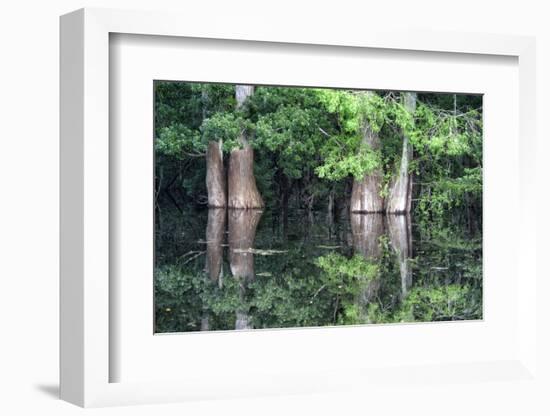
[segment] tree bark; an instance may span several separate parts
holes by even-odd
[[[382,187],[382,181],[383,177],[381,169],[377,169],[371,173],[366,175],[360,180],[354,179],[353,183],[351,201],[351,212],[360,213],[379,213],[384,211],[384,199],[380,194]],[[373,132],[367,122],[363,129],[363,143],[374,150],[380,149],[380,140],[378,134]]]
[[[208,218],[206,230],[206,259],[205,270],[212,283],[217,285],[221,288],[223,284],[223,245],[225,232],[226,216],[226,208],[213,208],[208,210]],[[201,331],[209,331],[210,329],[208,312],[203,304],[203,314],[201,320]]]
[[[400,271],[402,291],[402,297],[406,295],[412,284],[412,268],[409,260],[412,256],[412,244],[411,221],[409,215],[388,215],[387,217],[388,231],[390,239],[390,243],[397,256]]]
[[[352,213],[351,216],[351,226],[354,252],[362,255],[367,259],[377,259],[381,256],[380,238],[384,233],[384,215],[379,213],[368,214]]]
[[[237,311],[236,314],[235,329],[238,330],[242,330],[253,329],[253,324],[252,326],[251,318],[248,313],[248,312]]]
[[[411,211],[412,191],[412,176],[409,172],[409,166],[413,155],[412,146],[408,137],[405,133],[403,136],[403,143],[401,161],[397,172],[391,183],[389,196],[387,202],[386,211],[393,214],[402,213],[408,213]],[[416,93],[404,93],[403,96],[405,108],[413,115],[416,108]]]
[[[231,271],[234,278],[239,280],[241,285],[241,296],[244,297],[248,282],[252,281],[255,277],[254,268],[254,254],[250,251],[253,249],[257,226],[262,215],[262,211],[256,210],[229,210],[228,217],[229,247],[229,259]],[[252,327],[249,311],[245,310],[236,310],[235,329],[251,329]]]
[[[366,260],[371,261],[379,259],[382,253],[380,242],[380,238],[384,233],[385,229],[384,224],[384,215],[379,213],[366,214],[364,213],[352,213],[350,217],[354,252],[363,256]],[[379,291],[380,287],[380,279],[376,278],[371,281],[359,295],[358,302],[363,308],[375,298]]]
[[[242,148],[232,150],[230,156],[228,174],[228,208],[246,209],[263,208],[264,204],[260,194],[258,192],[254,175],[254,154],[249,142],[246,131],[242,131],[239,137],[239,140]],[[246,85],[236,85],[236,94],[237,108],[240,108],[254,91],[254,86]]]
[[[248,144],[244,148],[232,150],[230,156],[228,176],[228,207],[236,209],[262,209],[264,205],[263,201],[257,189],[253,170],[254,158],[253,150]]]
[[[233,277],[240,279],[245,279],[250,280],[254,279],[254,255],[250,250],[254,248],[254,241],[256,233],[256,229],[263,212],[258,210],[229,210],[228,217],[229,255],[230,266]]]
[[[208,144],[206,156],[206,183],[208,195],[208,204],[209,208],[222,208],[226,207],[227,200],[225,176],[223,161],[222,144],[221,140],[217,142],[212,141]]]
[[[206,231],[206,270],[209,276],[212,281],[221,284],[223,271],[223,245],[225,231],[226,217],[226,209],[215,208],[208,210],[208,219]]]

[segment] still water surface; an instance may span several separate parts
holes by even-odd
[[[157,224],[155,282],[155,316],[156,332],[174,332],[320,326],[378,323],[481,319],[482,299],[481,235],[479,230],[464,231],[464,227],[451,225],[437,227],[432,224],[414,224],[407,215],[360,214],[343,215],[335,220],[328,220],[325,213],[297,214],[284,220],[281,216],[269,211],[211,209],[163,212]]]

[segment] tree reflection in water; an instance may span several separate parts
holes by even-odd
[[[402,296],[405,297],[412,284],[412,270],[410,260],[413,256],[412,243],[411,221],[409,215],[390,214],[386,216],[387,222],[388,232],[392,248],[395,251],[399,268],[401,280],[401,286]]]
[[[252,210],[230,209],[228,215],[229,262],[232,275],[239,282],[240,294],[242,300],[245,296],[248,285],[255,279],[254,268],[254,256],[253,252],[256,233],[256,229],[262,215],[262,210]],[[235,329],[250,329],[253,327],[248,308],[239,308],[236,312],[236,318]]]
[[[227,213],[225,208],[214,208],[208,210],[208,218],[206,230],[206,265],[205,269],[213,282],[218,282],[220,286],[223,284],[223,247],[225,232],[226,217]]]
[[[381,237],[385,234],[384,219],[385,215],[378,213],[352,213],[350,219],[354,252],[363,256],[367,261],[375,263],[379,260],[382,254],[382,250]],[[367,305],[378,293],[380,286],[380,279],[378,275],[377,277],[369,282],[360,295],[359,300],[363,306]]]
[[[461,226],[412,225],[407,215],[353,214],[336,218],[334,223],[326,221],[326,215],[319,213],[310,221],[309,214],[288,218],[286,228],[273,212],[233,209],[211,209],[206,211],[175,212],[163,219],[163,227],[173,230],[166,240],[156,239],[157,261],[155,273],[156,332],[169,332],[272,328],[468,319],[481,319],[481,244],[480,233],[465,234]],[[163,249],[168,246],[178,248],[172,252]]]

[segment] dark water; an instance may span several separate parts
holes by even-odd
[[[156,238],[155,301],[156,332],[168,332],[322,326],[379,323],[482,319],[482,266],[481,233],[458,224],[437,225],[429,223],[414,223],[406,215],[353,214],[330,220],[325,213],[298,213],[285,220],[277,212],[212,209],[186,212],[164,210],[158,218]]]

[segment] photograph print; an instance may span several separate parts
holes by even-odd
[[[154,82],[154,126],[155,179],[154,194],[155,229],[154,268],[155,333],[178,333],[194,331],[249,330],[422,322],[479,320],[483,318],[482,227],[483,96],[469,94],[202,83],[158,80]]]

